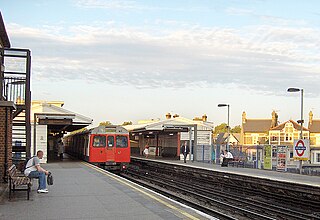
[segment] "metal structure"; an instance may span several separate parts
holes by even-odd
[[[301,124],[300,133],[300,139],[303,139],[303,122],[304,124],[303,115],[303,89],[301,88],[302,89],[296,88],[289,88],[288,87],[287,92],[300,92],[301,90],[301,119],[297,121],[297,122]],[[301,175],[302,173],[302,160],[300,160],[299,165],[299,169]]]
[[[227,135],[228,133],[227,139],[226,150],[229,151],[230,151],[229,145],[230,131],[229,119],[230,117],[230,105],[228,104],[218,104],[218,107],[228,107],[228,111],[227,124]]]
[[[2,62],[5,68],[1,69],[0,82],[0,99],[4,101],[12,101],[16,106],[16,110],[14,110],[12,120],[12,153],[19,153],[26,152],[26,157],[30,157],[31,135],[30,113],[31,109],[31,98],[30,83],[31,61],[31,54],[30,50],[26,49],[4,48],[0,48],[0,52],[2,56]]]

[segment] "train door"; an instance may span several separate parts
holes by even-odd
[[[128,135],[117,135],[116,138],[116,159],[117,161],[126,162],[130,162],[130,145],[128,139]]]
[[[116,151],[115,144],[115,136],[113,135],[109,135],[107,138],[106,156],[106,161],[109,162],[114,162],[115,160],[115,149]]]
[[[90,162],[105,162],[106,148],[106,136],[102,135],[93,135],[91,136],[90,153]]]

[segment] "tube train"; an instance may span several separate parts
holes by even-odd
[[[65,149],[67,153],[78,158],[105,168],[106,170],[122,171],[126,169],[130,161],[130,149],[129,132],[124,128],[120,126],[115,126],[112,125],[108,126],[99,126],[91,129],[69,135],[64,138]]]

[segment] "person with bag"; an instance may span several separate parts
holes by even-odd
[[[40,193],[48,193],[48,190],[46,186],[46,175],[49,175],[49,171],[46,170],[40,166],[40,159],[44,158],[43,157],[43,151],[39,150],[37,153],[37,155],[33,157],[27,162],[25,171],[24,172],[25,176],[29,177],[30,178],[38,178],[39,186],[37,192]]]

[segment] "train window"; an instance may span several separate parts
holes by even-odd
[[[114,137],[112,136],[108,136],[108,147],[113,147],[114,145]]]
[[[116,147],[119,148],[124,148],[128,147],[128,140],[126,136],[117,136],[116,139]]]
[[[104,136],[95,136],[93,140],[93,146],[96,147],[105,147],[106,145],[106,137]]]

